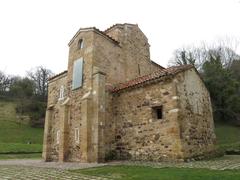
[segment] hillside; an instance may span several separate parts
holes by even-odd
[[[16,115],[15,108],[16,104],[15,102],[5,101],[0,101],[0,153],[24,153],[41,152],[42,150],[43,133],[43,129],[39,128],[33,128],[28,125],[27,124],[27,119],[29,118],[24,117],[20,117]]]

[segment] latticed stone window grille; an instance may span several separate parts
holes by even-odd
[[[63,84],[60,88],[59,93],[59,100],[63,100],[64,98],[64,87]]]
[[[56,143],[59,144],[60,142],[60,130],[57,130],[56,137]]]

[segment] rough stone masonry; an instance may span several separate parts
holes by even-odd
[[[48,100],[45,123],[43,157],[45,161],[68,161],[91,162],[102,162],[106,160],[119,159],[161,161],[175,161],[205,156],[214,152],[215,136],[210,96],[202,80],[194,67],[187,65],[165,68],[150,60],[149,45],[147,38],[138,26],[133,24],[116,24],[104,31],[93,28],[81,28],[74,36],[69,43],[69,51],[68,70],[61,73],[49,79]]]

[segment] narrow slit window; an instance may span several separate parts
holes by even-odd
[[[158,107],[153,107],[153,114],[155,119],[163,119],[163,106],[156,106]]]
[[[75,143],[77,143],[78,145],[79,141],[79,128],[75,128],[75,134],[74,132],[75,136]]]
[[[80,39],[78,42],[78,49],[82,49],[83,47],[83,39]]]
[[[60,88],[59,93],[59,100],[60,100],[64,99],[64,87],[63,84]]]
[[[138,74],[141,75],[140,66],[138,63]]]

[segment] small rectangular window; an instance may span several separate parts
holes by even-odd
[[[155,106],[157,107],[153,107],[153,113],[154,119],[163,119],[163,106]]]
[[[57,130],[56,137],[56,143],[59,144],[60,142],[60,130]]]
[[[79,141],[79,128],[75,128],[75,134],[74,132],[75,136],[75,141],[78,145]]]
[[[73,70],[72,85],[72,90],[76,89],[82,86],[82,82],[83,70],[83,59],[81,58],[76,60],[75,59],[73,66]]]

